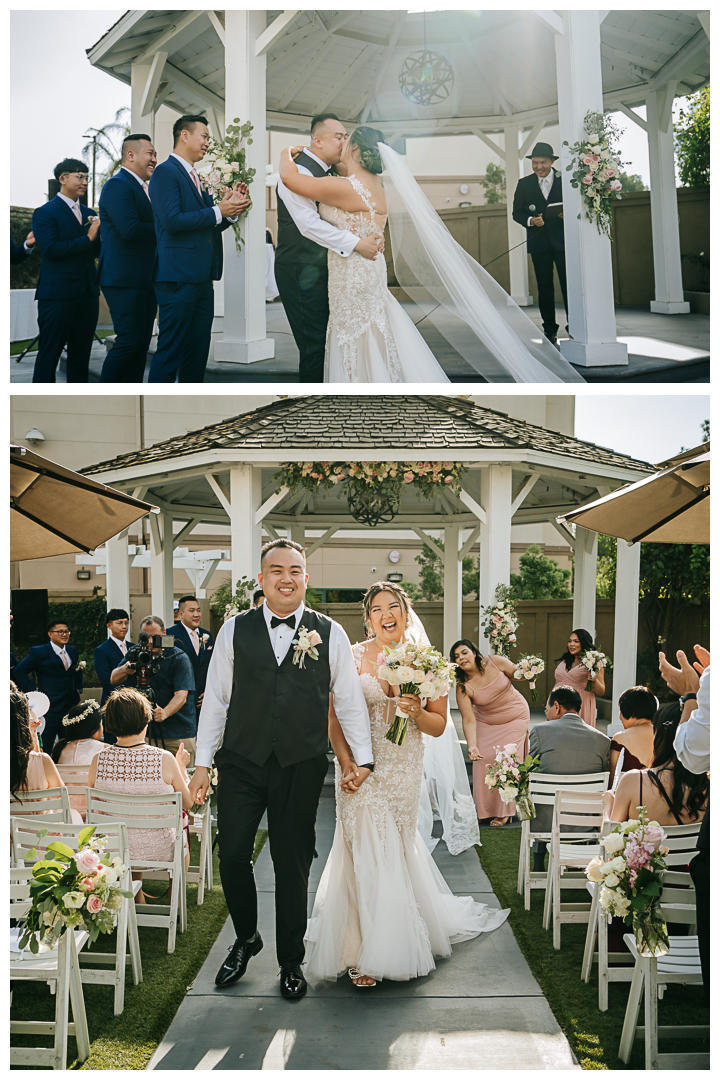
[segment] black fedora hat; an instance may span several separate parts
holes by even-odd
[[[558,156],[554,155],[552,146],[550,144],[542,142],[538,142],[533,149],[530,155],[527,156],[528,161],[535,157],[550,157],[553,161],[558,159]]]

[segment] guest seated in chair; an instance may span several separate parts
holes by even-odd
[[[635,769],[647,768],[652,762],[654,737],[653,720],[658,708],[658,702],[653,693],[643,686],[635,686],[625,691],[619,698],[619,707],[620,719],[625,730],[612,738],[609,759],[611,777],[610,782],[613,787],[615,777]]]
[[[103,748],[103,720],[101,711],[96,701],[92,700],[75,706],[63,719],[63,731],[60,738],[54,745],[51,756],[53,761],[60,765],[89,765]],[[70,794],[70,804],[85,821],[87,808],[86,798],[84,794]]]
[[[169,751],[145,743],[148,725],[153,717],[152,707],[146,697],[134,688],[114,690],[105,706],[105,726],[118,739],[115,745],[105,745],[91,763],[88,778],[88,786],[102,790],[128,794],[161,794],[169,792],[181,792],[183,810],[188,811],[194,803],[188,788],[188,777],[185,769],[190,757],[181,743],[174,757]],[[127,835],[132,862],[171,860],[175,835],[171,829],[130,829]],[[189,846],[185,834],[185,864],[189,866]],[[138,903],[145,903],[145,895],[141,890],[136,899]],[[133,878],[142,879],[142,873],[134,872]]]
[[[18,813],[29,813],[22,805],[22,792],[27,791],[37,791],[65,786],[51,757],[35,748],[37,742],[33,733],[31,712],[26,695],[15,688],[11,688],[10,697],[10,778],[11,814],[16,803]],[[72,821],[82,825],[82,819],[77,811],[72,811]],[[36,810],[35,813],[42,814],[43,810]]]

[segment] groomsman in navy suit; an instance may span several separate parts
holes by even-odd
[[[32,230],[42,257],[39,281],[35,296],[38,301],[39,346],[34,368],[33,382],[54,383],[57,364],[63,348],[67,344],[67,382],[87,382],[89,361],[99,308],[99,296],[95,260],[101,251],[100,218],[79,200],[87,192],[88,170],[85,163],[76,159],[65,159],[54,168],[54,175],[61,189],[54,199],[33,211]]]
[[[50,753],[56,738],[62,731],[62,717],[79,702],[83,684],[82,673],[78,666],[79,656],[77,649],[68,644],[70,632],[64,620],[54,619],[48,625],[49,644],[32,647],[28,654],[15,668],[14,679],[19,689],[26,693],[37,689],[46,694],[50,701],[50,706],[45,716],[45,728],[41,737],[44,752]],[[35,674],[37,684],[36,688],[29,677],[31,673]]]
[[[34,253],[36,249],[34,236],[31,230],[28,234],[23,244],[16,245],[11,234],[10,239],[10,261],[11,265],[16,265],[24,262],[26,258]]]
[[[214,207],[211,196],[202,188],[195,166],[207,153],[210,135],[204,115],[181,116],[173,126],[174,149],[169,158],[154,169],[149,190],[156,227],[158,258],[154,272],[155,290],[159,308],[159,339],[148,382],[203,382],[208,358],[214,312],[213,282],[222,276],[222,233],[250,203],[245,185],[236,185],[236,191],[226,189],[222,201]]]
[[[176,646],[184,651],[191,661],[195,681],[197,714],[199,718],[210,660],[212,656],[213,638],[211,633],[200,626],[201,616],[201,608],[196,596],[186,595],[179,600],[180,619],[167,629],[167,634],[175,637]]]
[[[116,339],[103,365],[100,382],[127,383],[142,382],[157,306],[152,278],[156,255],[156,239],[148,182],[157,163],[157,154],[149,135],[132,133],[122,143],[122,165],[119,171],[104,184],[99,202],[103,244],[98,266],[98,280],[112,316]]]
[[[94,650],[93,657],[95,671],[102,685],[101,708],[105,704],[111,692],[116,688],[111,684],[110,677],[112,671],[123,663],[128,650],[135,645],[127,639],[129,627],[129,615],[124,609],[114,608],[107,612],[106,623],[109,634],[108,638]],[[135,676],[131,675],[124,682],[125,686],[135,687]]]

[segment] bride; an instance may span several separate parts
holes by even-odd
[[[336,175],[318,178],[301,174],[292,159],[301,147],[285,148],[280,158],[280,176],[287,189],[318,202],[320,216],[331,224],[361,236],[371,235],[389,224],[396,277],[427,323],[487,382],[585,382],[490,275],[457,244],[420,189],[404,162],[383,140],[381,131],[361,124],[346,141]],[[329,318],[325,360],[325,382],[450,382],[414,323],[387,287],[387,269],[384,257],[368,260],[352,255],[345,259],[330,250],[328,257]]]
[[[471,897],[454,896],[433,861],[416,827],[423,777],[423,733],[435,738],[443,734],[448,716],[448,696],[424,706],[416,695],[391,696],[389,686],[375,675],[384,646],[403,641],[410,617],[410,601],[402,587],[381,581],[370,587],[363,600],[364,620],[374,637],[352,648],[370,716],[375,771],[358,787],[353,780],[341,781],[349,766],[357,767],[334,711],[330,710],[329,734],[336,757],[336,827],[333,845],[319,885],[306,936],[307,973],[333,980],[347,971],[355,986],[370,987],[383,978],[404,980],[428,974],[435,967],[434,956],[449,957],[452,945],[499,927],[509,914],[476,902]],[[404,746],[394,745],[384,738],[399,702],[410,716]]]

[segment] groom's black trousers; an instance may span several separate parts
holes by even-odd
[[[301,382],[313,382],[322,383],[324,379],[324,364],[327,326],[329,317],[328,278],[327,265],[302,264],[287,262],[282,258],[275,261],[275,279],[282,303],[300,354],[299,374]]]
[[[307,925],[308,879],[315,848],[315,821],[324,778],[327,772],[326,754],[282,768],[273,754],[262,767],[222,747],[214,756],[219,775],[217,795],[220,874],[226,901],[238,940],[245,941],[257,930],[257,896],[252,859],[256,833],[263,814],[267,808],[270,852],[275,872],[276,946],[280,966],[293,962],[301,963],[304,957],[304,937]]]

